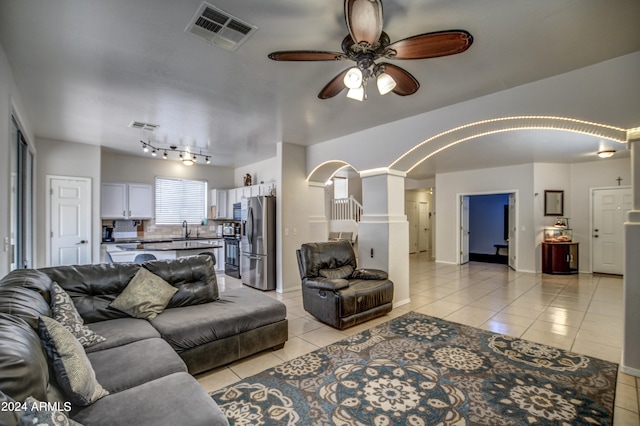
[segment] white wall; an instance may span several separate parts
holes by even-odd
[[[10,144],[15,142],[11,137],[11,118],[12,114],[17,116],[28,143],[35,149],[35,140],[19,93],[16,86],[11,68],[3,49],[0,45],[0,277],[4,276],[9,270],[11,262],[9,248],[5,243],[11,238],[10,209],[10,195],[11,191],[10,184],[11,180],[10,171]],[[33,207],[38,210],[39,203]],[[33,185],[38,186],[37,181]]]
[[[278,162],[281,166],[280,176],[277,180],[279,184],[277,200],[277,251],[279,255],[277,269],[278,275],[277,291],[281,293],[300,289],[301,284],[297,262],[296,251],[302,244],[310,241],[310,229],[309,218],[312,213],[309,206],[313,204],[308,201],[310,189],[306,176],[305,159],[306,147],[280,142],[277,147]]]
[[[248,172],[252,177],[252,184],[258,184],[261,182],[268,183],[273,182],[277,182],[280,169],[277,157],[273,157],[266,160],[239,167],[234,170],[234,182],[233,187],[239,187],[244,185],[244,177]]]
[[[100,174],[101,150],[99,146],[38,138],[38,165],[36,175],[37,188],[36,195],[37,205],[41,206],[35,210],[37,229],[35,244],[36,252],[35,267],[48,267],[46,256],[46,196],[46,175],[55,175],[90,178],[92,183],[92,198],[91,202],[92,212],[92,237],[91,235],[92,263],[99,263],[100,259],[101,228],[100,213],[100,190],[101,178]]]
[[[181,162],[172,160],[163,160],[159,158],[125,155],[103,150],[102,154],[101,173],[103,182],[118,182],[154,184],[155,176],[208,180],[208,189],[233,187],[233,169],[229,168],[200,164],[185,167]]]
[[[516,266],[518,270],[533,272],[537,270],[535,262],[535,232],[533,212],[534,198],[533,188],[534,176],[534,168],[532,164],[521,165],[436,175],[436,216],[438,224],[436,228],[436,261],[455,264],[459,262],[459,196],[487,193],[506,193],[517,192],[517,231]]]

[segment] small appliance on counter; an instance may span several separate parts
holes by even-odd
[[[222,236],[225,237],[235,237],[236,233],[235,226],[235,224],[231,222],[224,222],[222,226]]]
[[[114,240],[114,227],[112,226],[102,226],[102,242],[113,242]]]

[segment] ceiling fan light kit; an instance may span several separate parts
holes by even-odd
[[[604,151],[600,151],[596,154],[598,154],[599,158],[608,158],[612,157],[615,153],[617,151],[613,150],[602,150]]]
[[[392,43],[388,35],[383,30],[383,13],[381,0],[345,0],[344,7],[346,25],[349,33],[342,42],[342,53],[310,50],[280,51],[269,53],[268,58],[277,61],[322,61],[351,60],[356,62],[356,66],[344,70],[327,83],[317,96],[321,99],[327,99],[335,96],[348,87],[347,97],[361,101],[367,98],[366,93],[367,80],[375,77],[378,90],[381,95],[392,92],[403,97],[416,93],[419,88],[419,83],[411,74],[402,68],[390,63],[376,61],[380,59],[400,59],[407,60],[432,58],[457,54],[466,51],[474,41],[472,35],[465,30],[453,30],[433,32],[417,35]]]

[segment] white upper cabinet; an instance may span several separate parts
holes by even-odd
[[[210,204],[212,207],[216,207],[215,212],[212,218],[217,219],[224,219],[228,218],[227,197],[228,190],[214,189],[210,191]]]
[[[101,187],[101,217],[104,219],[148,219],[154,217],[153,198],[153,189],[152,185],[138,184],[112,183],[103,183]]]

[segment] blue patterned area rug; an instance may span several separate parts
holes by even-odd
[[[245,379],[211,394],[233,425],[491,425],[562,425],[611,425],[612,421],[617,374],[617,364],[543,345],[411,312],[361,333]]]

